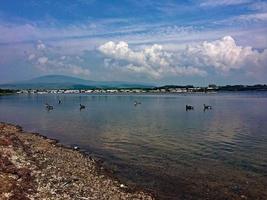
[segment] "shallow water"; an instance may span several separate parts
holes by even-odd
[[[211,199],[254,198],[263,199],[267,194],[264,189],[267,185],[267,93],[235,93],[175,95],[168,94],[158,95],[82,95],[78,94],[72,95],[54,95],[50,94],[42,95],[20,95],[0,96],[0,121],[20,124],[25,130],[38,132],[49,137],[57,139],[62,143],[69,145],[78,145],[84,150],[95,156],[104,159],[106,167],[112,168],[117,176],[129,185],[139,185],[157,192],[160,198],[169,199],[195,199],[204,198]],[[46,102],[55,106],[54,110],[47,111],[44,106]],[[185,104],[194,105],[195,109],[191,111],[185,111]],[[203,111],[203,104],[212,105],[214,109]],[[79,103],[86,105],[86,109],[80,111]],[[140,105],[134,106],[134,100],[141,101]],[[58,97],[62,100],[62,104],[57,104]]]

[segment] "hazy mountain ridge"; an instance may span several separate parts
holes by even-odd
[[[79,78],[69,76],[59,75],[46,75],[48,76],[43,76],[35,78],[28,80],[15,82],[11,83],[3,84],[0,85],[1,88],[18,89],[81,89],[86,88],[84,89],[95,88],[147,88],[152,87],[154,86],[144,83],[137,83],[114,81],[97,81],[87,80]]]

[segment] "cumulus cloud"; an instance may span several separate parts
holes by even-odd
[[[168,76],[175,75],[173,76],[182,75],[205,75],[206,73],[204,70],[198,69],[191,66],[188,67],[184,66],[177,66],[175,63],[175,58],[173,53],[165,51],[161,45],[156,44],[139,51],[135,51],[130,48],[127,43],[122,41],[117,43],[111,41],[104,44],[99,47],[99,51],[105,55],[115,60],[126,61],[127,63],[122,64],[122,68],[126,69],[130,72],[132,72],[144,74],[156,79],[162,78],[164,76]],[[106,65],[111,62],[106,63]],[[119,65],[119,62],[116,64]]]
[[[34,52],[28,55],[28,61],[29,61],[38,69],[44,72],[55,73],[61,73],[73,75],[85,76],[89,76],[90,74],[90,70],[82,67],[77,64],[82,62],[82,58],[75,56],[70,56],[60,55],[54,48],[50,47],[48,48],[42,41],[38,41]]]
[[[191,62],[192,65],[202,67],[213,67],[218,70],[226,72],[232,69],[239,69],[244,68],[247,70],[252,67],[260,67],[264,66],[267,60],[266,51],[260,52],[251,48],[253,47],[246,47],[238,46],[235,41],[231,36],[226,36],[222,38],[222,39],[210,42],[206,41],[200,44],[188,46],[186,50],[182,55],[183,61],[186,62]]]
[[[225,36],[219,40],[211,41],[212,42],[205,41],[199,44],[189,45],[184,49],[172,52],[164,50],[162,46],[155,44],[149,47],[147,47],[141,50],[134,50],[130,48],[126,42],[120,42],[116,43],[111,41],[104,44],[99,47],[98,50],[108,58],[104,60],[105,67],[118,68],[124,71],[146,75],[155,79],[159,79],[168,76],[206,76],[208,71],[215,71],[221,73],[227,73],[233,70],[244,70],[248,73],[258,71],[254,68],[260,69],[264,68],[267,62],[267,49],[260,52],[249,47],[238,46],[235,41],[231,36]]]
[[[46,46],[43,42],[39,40],[36,46],[37,49],[39,50],[43,50],[47,47]]]
[[[38,63],[42,65],[47,63],[48,59],[49,58],[42,56],[44,57],[39,57],[37,60]]]
[[[29,62],[30,61],[34,59],[36,57],[35,54],[30,54],[28,57]]]

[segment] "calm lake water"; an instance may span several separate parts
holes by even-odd
[[[49,137],[57,139],[63,144],[80,146],[83,150],[96,157],[103,159],[106,167],[113,170],[116,176],[129,185],[138,185],[156,192],[161,199],[267,199],[267,93],[222,93],[224,94],[150,95],[82,95],[78,94],[72,95],[20,95],[0,96],[0,121],[18,124],[22,126],[25,130],[37,132]],[[47,111],[44,106],[45,102],[54,105],[54,110]],[[194,105],[195,109],[191,111],[185,111],[185,104]],[[212,110],[203,111],[203,104],[208,104],[213,106]],[[80,111],[79,103],[86,105],[86,109]],[[140,105],[134,106],[134,100],[141,101]],[[62,104],[57,104],[58,97],[62,100]]]

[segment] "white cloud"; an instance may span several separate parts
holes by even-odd
[[[262,11],[267,11],[267,2],[256,2],[252,4],[248,7],[253,10],[261,11],[264,12]]]
[[[63,70],[66,71],[67,71],[71,74],[77,75],[88,76],[90,75],[90,71],[89,69],[85,69],[79,66],[74,65],[70,64],[69,66],[68,64],[67,70]]]
[[[241,15],[235,18],[238,21],[256,22],[267,21],[267,13],[255,13],[253,14]]]
[[[202,6],[207,6],[211,7],[220,6],[224,6],[237,5],[249,3],[252,1],[250,0],[205,0],[199,5]]]
[[[51,60],[47,60],[46,65],[40,64],[36,66],[38,69],[44,72],[55,73],[60,73],[72,75],[84,76],[85,77],[90,75],[90,70],[88,69],[83,68],[77,65],[70,63],[65,63],[55,59]],[[38,60],[39,62],[39,59]]]
[[[43,42],[39,40],[36,47],[38,50],[43,50],[47,47],[46,46]]]
[[[139,73],[147,75],[155,79],[161,78],[165,76],[170,76],[193,75],[200,75],[202,76],[206,74],[205,70],[195,68],[191,66],[185,67],[187,66],[180,66],[176,65],[175,60],[174,54],[170,52],[165,51],[161,45],[154,44],[150,47],[147,47],[142,50],[136,51],[130,49],[127,43],[122,41],[117,43],[111,41],[104,44],[99,47],[99,51],[105,55],[113,59],[117,60],[126,61],[127,64],[123,63],[122,66],[123,70],[128,69],[129,72]],[[119,65],[119,63],[116,64]]]
[[[81,58],[78,56],[66,56],[58,53],[58,51],[56,47],[49,46],[51,47],[47,48],[46,46],[42,41],[38,41],[38,42],[35,49],[34,50],[35,53],[31,53],[28,57],[28,61],[29,61],[38,69],[44,72],[55,73],[60,73],[74,75],[85,76],[85,77],[90,75],[90,70],[82,67],[78,65],[78,62],[81,62]]]
[[[258,50],[254,50],[250,47],[244,47],[236,45],[235,40],[230,36],[226,36],[221,39],[211,42],[206,41],[198,45],[193,45],[189,46],[183,54],[183,59],[190,63],[194,66],[207,67],[213,67],[218,70],[226,72],[232,69],[238,69],[245,68],[246,70],[250,70],[250,68],[256,67],[260,67],[264,66],[267,61],[266,50],[264,50],[261,54]]]
[[[42,56],[44,57],[39,57],[37,60],[38,64],[41,64],[42,65],[47,63],[48,59],[49,58]]]
[[[261,52],[252,49],[252,47],[246,47],[238,46],[235,41],[231,36],[225,36],[219,40],[211,41],[212,42],[205,41],[201,43],[188,46],[184,49],[171,52],[164,50],[162,46],[156,44],[137,51],[130,48],[126,42],[120,42],[116,43],[111,41],[104,44],[99,47],[99,51],[107,57],[104,62],[106,67],[114,68],[133,73],[142,74],[153,78],[158,79],[170,76],[179,76],[183,75],[188,76],[203,76],[207,74],[207,71],[216,71],[220,73],[226,73],[232,70],[245,70],[247,73],[261,71],[265,70],[267,61],[267,49]]]
[[[64,62],[57,60],[53,59],[55,60],[50,61],[48,66],[44,69],[44,71],[56,73],[65,73],[73,75],[88,76],[90,75],[90,70],[88,69],[83,68],[75,64],[71,63]]]
[[[52,46],[57,46],[61,52],[67,55],[81,53],[85,50],[93,50],[107,40],[118,41],[122,40],[134,45],[144,45],[156,43],[159,44],[168,44],[172,48],[178,44],[188,44],[194,42],[198,42],[202,40],[209,40],[218,38],[228,34],[235,36],[246,38],[246,44],[252,45],[261,48],[267,46],[267,41],[258,43],[255,42],[255,37],[247,37],[247,34],[241,36],[240,33],[249,31],[257,37],[265,38],[266,32],[266,28],[259,19],[264,17],[263,13],[255,16],[258,20],[255,20],[247,26],[247,23],[244,23],[247,12],[242,12],[231,17],[227,14],[223,20],[215,21],[215,18],[204,19],[200,18],[186,23],[180,26],[170,22],[147,23],[138,21],[138,19],[132,19],[108,20],[101,20],[79,23],[75,23],[70,25],[54,26],[47,22],[40,23],[25,23],[25,22],[18,23],[7,21],[0,21],[0,43],[7,45],[17,45],[22,46],[30,43],[34,40],[41,40],[34,46],[39,49],[48,49]],[[265,29],[265,32],[260,33],[258,29]],[[225,3],[232,3],[235,1],[221,1]],[[250,16],[246,16],[251,19],[253,16],[252,12]],[[208,24],[213,27],[206,26]],[[200,1],[203,3],[207,1]],[[43,41],[46,43],[44,46]],[[165,45],[164,48],[168,47]]]
[[[36,57],[35,54],[30,54],[28,57],[29,62],[30,61],[34,59]]]

